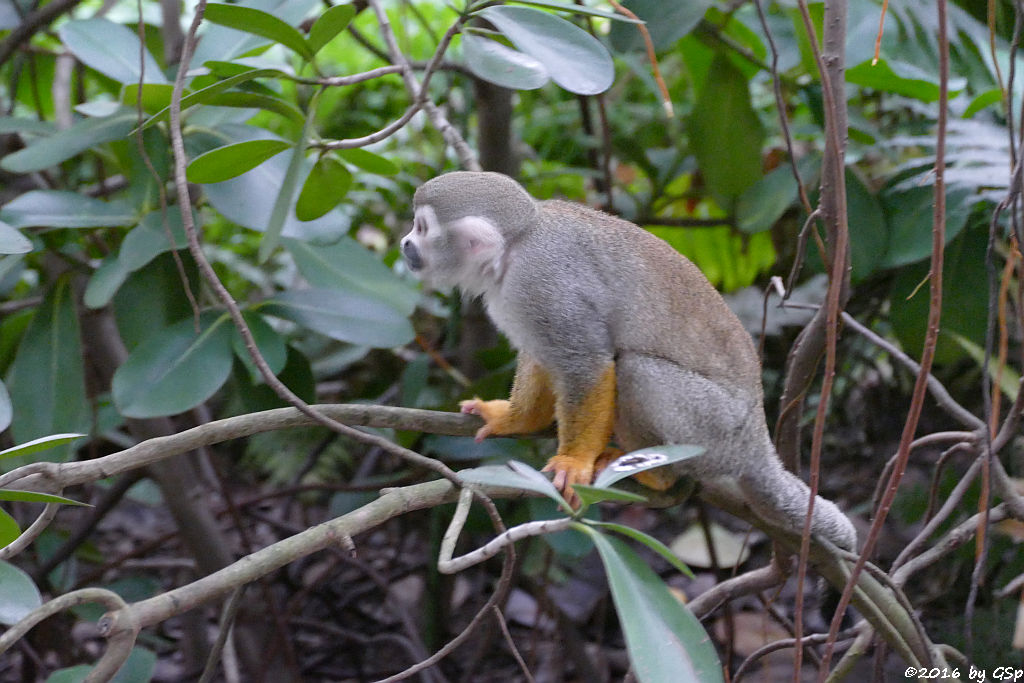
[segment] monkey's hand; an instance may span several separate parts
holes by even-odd
[[[478,429],[475,435],[475,441],[480,442],[489,436],[516,433],[516,429],[509,429],[509,419],[511,412],[509,400],[498,400],[484,401],[478,398],[460,401],[460,409],[462,413],[477,415],[485,421],[484,425]]]

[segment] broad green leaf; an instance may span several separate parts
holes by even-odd
[[[22,570],[7,562],[0,561],[0,625],[12,626],[31,612],[42,605],[42,595],[28,574]]]
[[[548,72],[542,63],[528,54],[510,48],[496,41],[465,32],[462,37],[463,52],[466,66],[477,77],[503,87],[518,90],[529,90],[539,88],[546,84],[549,80]]]
[[[573,486],[574,491],[580,499],[584,506],[588,506],[602,502],[625,502],[643,503],[647,500],[644,496],[612,488],[601,488],[585,485],[578,484]]]
[[[879,267],[892,268],[901,266],[928,258],[931,254],[935,187],[913,187],[903,191],[888,187],[881,195],[882,208],[889,225],[888,249]],[[969,200],[971,192],[968,188],[947,188],[946,193],[945,239],[947,244],[959,235],[965,226],[971,210]]]
[[[52,122],[42,121],[36,119],[10,116],[0,116],[0,134],[10,134],[14,133],[33,136],[50,136],[57,132],[57,128]]]
[[[330,156],[324,155],[317,161],[304,182],[295,206],[295,214],[298,219],[304,221],[314,220],[326,214],[343,200],[352,182],[352,175],[345,166]]]
[[[602,470],[595,480],[593,486],[597,488],[605,488],[625,478],[640,472],[668,465],[673,463],[702,455],[705,451],[704,447],[692,445],[667,445],[642,449],[625,454],[616,459]]]
[[[127,271],[135,271],[145,266],[157,256],[168,251],[183,249],[188,246],[179,205],[168,206],[166,212],[166,227],[164,223],[165,215],[158,209],[144,216],[137,226],[128,232],[121,244],[117,258]],[[198,217],[193,210],[193,219],[198,226]]]
[[[709,189],[718,196],[727,199],[738,197],[761,177],[761,151],[764,134],[761,122],[751,103],[747,80],[727,55],[719,53],[711,64],[707,80],[690,116],[688,131],[690,145]]]
[[[855,282],[861,281],[876,270],[885,256],[889,237],[885,214],[879,200],[860,179],[856,172],[847,171],[845,178],[851,261],[851,279]]]
[[[140,44],[136,33],[124,26],[102,18],[75,20],[63,24],[58,31],[61,39],[71,52],[82,62],[103,74],[123,84],[139,82],[143,72],[140,63]],[[167,82],[156,61],[148,51],[143,51],[144,81],[148,83],[163,83]]]
[[[530,491],[547,497],[565,512],[571,514],[569,506],[550,480],[534,469],[518,461],[511,460],[504,465],[491,465],[458,471],[460,479],[468,483]],[[519,467],[514,467],[512,463],[516,463]]]
[[[118,408],[125,417],[146,418],[176,414],[190,409],[209,399],[223,384],[230,373],[232,364],[232,327],[226,314],[209,313],[202,316],[201,330],[197,335],[193,319],[187,319],[156,332],[145,339],[114,374],[112,385],[113,398]]]
[[[708,279],[719,289],[728,292],[751,285],[758,275],[769,271],[776,262],[776,254],[770,233],[766,231],[747,236],[740,235],[728,227],[687,230],[649,226],[649,231],[663,239],[698,266]]]
[[[407,318],[396,310],[380,305],[379,301],[354,294],[322,289],[286,290],[259,306],[261,312],[290,320],[331,338],[355,344],[384,348],[389,348],[403,345],[414,339],[415,333]]]
[[[602,529],[609,529],[639,542],[645,545],[660,555],[681,573],[690,578],[694,578],[692,571],[670,548],[657,539],[639,530],[620,524],[596,521],[585,521],[590,525]]]
[[[130,272],[116,256],[108,255],[90,276],[82,299],[86,307],[94,310],[102,308],[109,303],[126,280]]]
[[[109,679],[110,683],[138,683],[152,680],[156,664],[156,653],[146,648],[137,646],[133,648],[125,662],[113,677]],[[45,683],[83,683],[95,667],[90,665],[77,665],[54,671],[46,680]]]
[[[273,156],[291,147],[291,143],[282,140],[264,139],[235,143],[214,149],[194,159],[187,167],[188,181],[196,183],[216,183],[236,177],[254,168]]]
[[[715,4],[710,0],[629,0],[621,3],[645,22],[656,50],[661,51],[670,47],[678,40],[692,31],[700,22],[708,8]],[[644,49],[644,41],[640,32],[636,26],[622,23],[614,23],[610,29],[609,38],[612,48],[618,52]]]
[[[338,290],[377,300],[380,305],[392,308],[405,316],[411,315],[419,300],[419,292],[408,282],[400,278],[367,249],[346,235],[332,245],[316,245],[305,241],[287,238],[282,242],[294,259],[301,274],[313,287]]]
[[[280,71],[276,69],[258,68],[247,68],[242,72],[224,79],[182,97],[181,106],[182,111],[194,105],[209,103],[215,96],[237,85],[259,78],[279,75]],[[168,97],[168,104],[154,114],[141,125],[143,130],[157,123],[168,119],[170,106]]]
[[[284,368],[287,358],[287,348],[284,338],[266,322],[262,315],[249,311],[244,311],[243,316],[255,340],[258,349],[273,373],[277,374]],[[262,377],[251,358],[240,333],[232,324],[232,347],[235,354],[246,367],[254,381],[262,381]]]
[[[847,70],[846,75],[847,82],[867,88],[909,97],[925,102],[936,102],[939,97],[938,76],[909,63],[880,59],[876,64],[866,61]],[[962,78],[951,78],[949,82],[950,94],[952,97],[965,87],[967,81]]]
[[[982,93],[973,99],[963,113],[962,118],[966,119],[970,119],[978,112],[994,104],[1002,103],[1003,99],[1003,92],[998,88],[993,88]]]
[[[136,113],[127,110],[115,115],[101,118],[87,118],[76,123],[67,129],[41,139],[18,151],[4,157],[0,162],[0,168],[13,173],[28,173],[48,169],[87,150],[103,143],[126,139],[136,124]]]
[[[173,84],[167,83],[158,84],[152,83],[142,84],[141,93],[142,108],[146,113],[151,114],[169,106],[172,96]],[[131,83],[125,85],[121,93],[121,102],[126,106],[135,109],[139,103],[140,91],[138,83]],[[191,94],[186,90],[183,94],[183,99]]]
[[[617,12],[603,10],[583,5],[575,4],[567,2],[559,2],[552,0],[511,0],[517,4],[521,4],[558,10],[573,14],[577,14],[600,17],[633,24],[640,23],[640,22]]]
[[[21,531],[15,519],[1,509],[0,510],[0,548],[6,547],[20,536]]]
[[[214,106],[219,106],[239,108],[253,108],[276,113],[298,124],[302,124],[305,119],[303,112],[294,105],[278,97],[256,93],[240,91],[229,91],[215,94],[204,103]]]
[[[130,273],[124,282],[117,290],[112,302],[118,329],[129,351],[133,350],[155,331],[187,318],[193,320],[194,310],[186,292],[180,269],[170,253],[160,255],[140,270]],[[193,292],[199,291],[201,278],[193,261],[187,258],[182,264]]]
[[[993,355],[989,357],[988,373],[991,379],[998,382],[1001,390],[1011,402],[1016,401],[1019,391],[1021,376],[1009,363],[1000,369],[998,358]],[[950,337],[965,350],[970,357],[980,366],[984,366],[984,348],[961,335],[954,332],[946,332]]]
[[[608,90],[614,79],[614,64],[605,47],[593,36],[566,20],[546,12],[526,7],[508,6],[490,6],[476,13],[494,25],[521,51],[531,56],[544,65],[553,81],[565,89],[576,94],[592,95]]]
[[[356,14],[355,7],[350,4],[339,4],[325,11],[314,23],[309,32],[308,41],[309,48],[313,54],[317,53],[347,27]]]
[[[775,169],[746,189],[738,199],[736,207],[737,226],[742,232],[753,233],[769,230],[798,197],[798,187],[790,166],[786,164]]]
[[[18,254],[27,253],[32,250],[32,242],[18,231],[0,220],[0,254]]]
[[[112,116],[123,108],[121,103],[113,100],[94,100],[79,104],[74,107],[74,111],[88,117],[99,118],[106,118]]]
[[[104,201],[73,192],[53,190],[33,190],[17,197],[0,208],[0,218],[14,228],[36,227],[53,228],[80,228],[125,226],[135,222],[136,217],[128,203],[118,200]]]
[[[987,281],[985,262],[988,243],[987,226],[965,230],[956,240],[946,245],[943,272],[943,292],[941,330],[936,348],[935,363],[942,364],[962,360],[967,352],[947,333],[954,332],[980,346],[984,344],[987,319],[987,296],[979,296],[978,288],[984,288]],[[894,332],[904,349],[913,356],[920,356],[926,331],[929,305],[929,284],[926,280],[931,263],[927,260],[898,269],[891,289],[889,318]]]
[[[202,64],[212,60],[232,60],[244,54],[256,52],[268,43],[266,38],[239,30],[207,23],[203,28],[203,38],[197,47],[193,63]],[[306,17],[314,7],[323,4],[315,0],[244,0],[238,4],[264,11],[275,16],[290,25],[296,25]]]
[[[9,394],[4,383],[0,380],[0,431],[6,430],[11,423],[13,410]]]
[[[694,615],[671,593],[660,578],[620,539],[607,536],[584,524],[576,523],[573,527],[591,537],[604,564],[613,600],[625,637],[631,663],[638,679],[644,683],[707,683],[722,681],[721,665],[708,635]]]
[[[69,443],[86,435],[78,433],[71,433],[69,434],[55,434],[46,436],[0,451],[0,459],[21,456],[26,456],[33,453],[49,449],[60,445]]]
[[[375,174],[388,176],[397,174],[400,170],[395,163],[384,157],[369,151],[364,148],[334,150],[336,154],[345,162],[365,171]]]
[[[293,392],[308,403],[314,403],[316,394],[316,384],[309,360],[299,351],[288,345],[287,350],[287,359],[284,366],[277,374],[278,378]],[[237,386],[237,393],[245,409],[250,412],[256,412],[288,405],[284,400],[277,396],[275,392],[264,383],[254,383],[248,372],[239,372],[235,370],[233,380]]]
[[[79,506],[87,506],[88,504],[71,499],[56,495],[36,492],[7,489],[0,488],[0,501],[34,502],[45,503],[55,503]]]
[[[258,257],[261,262],[265,262],[277,247],[284,230],[285,225],[297,200],[295,190],[302,185],[302,179],[306,157],[306,145],[313,131],[316,110],[322,90],[318,90],[311,96],[306,122],[292,153],[264,231],[264,237],[259,246]],[[310,220],[315,220],[316,216],[311,216]]]
[[[203,17],[210,22],[263,37],[286,46],[307,60],[313,59],[313,52],[299,31],[274,15],[255,8],[217,3],[209,3]]]
[[[91,408],[86,395],[82,363],[83,353],[72,288],[67,278],[61,278],[48,293],[26,329],[9,372],[7,384],[13,404],[12,434],[15,442],[25,442],[56,433],[89,432]],[[66,444],[48,451],[44,459],[54,461],[64,461],[71,455],[71,447]],[[29,460],[23,457],[8,458],[11,469]]]
[[[204,193],[216,210],[233,222],[254,230],[265,231],[280,192],[267,192],[267,188],[282,188],[292,159],[287,155],[281,154],[272,158],[248,172],[230,180],[204,186]],[[335,241],[347,232],[350,226],[350,217],[338,209],[316,220],[307,222],[299,221],[291,210],[286,212],[282,236],[325,242]],[[217,131],[225,133],[224,138],[234,141],[267,138],[267,131],[250,126],[228,125],[219,127]],[[313,164],[312,160],[304,159],[298,182],[303,182],[306,174]]]

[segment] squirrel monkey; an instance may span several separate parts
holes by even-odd
[[[760,365],[750,336],[698,268],[665,242],[634,224],[571,202],[534,200],[516,181],[497,173],[454,172],[432,179],[415,191],[413,227],[400,244],[407,265],[430,286],[482,297],[491,318],[518,351],[517,368],[509,400],[464,400],[461,410],[481,416],[485,423],[476,436],[528,433],[557,422],[558,451],[546,464],[558,488],[570,494],[572,485],[590,483],[612,437],[626,451],[664,444],[695,444],[706,448],[704,455],[649,472],[643,483],[665,489],[682,476],[735,492],[760,516],[797,533],[802,530],[809,500],[809,487],[782,465],[772,444],[764,416]],[[815,500],[812,533],[853,551],[857,533],[848,518],[832,503],[819,497]]]

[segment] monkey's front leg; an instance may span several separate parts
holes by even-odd
[[[559,388],[556,406],[556,413],[558,425],[558,453],[548,461],[543,471],[554,471],[554,485],[564,493],[568,493],[574,484],[590,484],[594,474],[595,464],[607,446],[613,430],[615,409],[616,379],[614,361],[608,361],[597,375],[596,380],[583,387]]]
[[[491,435],[523,434],[537,431],[546,427],[554,420],[555,398],[548,374],[535,360],[520,352],[510,399],[485,401],[476,398],[460,402],[461,411],[482,417],[486,423],[476,433],[475,437],[478,442]]]

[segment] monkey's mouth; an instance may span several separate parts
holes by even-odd
[[[401,250],[410,270],[415,271],[420,271],[424,266],[422,257],[415,245],[411,242],[403,242]]]

